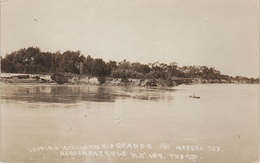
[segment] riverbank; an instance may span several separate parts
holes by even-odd
[[[43,83],[56,84],[82,85],[92,85],[115,86],[124,86],[147,87],[172,87],[184,84],[200,84],[225,83],[252,84],[258,84],[256,83],[252,83],[243,81],[229,80],[222,80],[212,79],[206,80],[208,79],[192,78],[170,78],[166,80],[162,79],[144,79],[122,78],[99,77],[93,77],[84,75],[70,74],[52,74],[54,75],[48,74],[19,74],[5,73],[1,73],[0,80],[1,82],[19,84],[17,83],[39,84]]]
[[[130,86],[151,87],[169,87],[175,86],[179,85],[175,82],[171,80],[153,79],[134,79],[112,78],[106,77],[108,78],[93,77],[87,76],[83,76],[71,74],[60,75],[38,74],[6,74],[2,73],[0,77],[1,82],[18,84],[19,83],[28,83],[33,84],[33,83],[37,84],[46,83],[54,84],[75,85],[93,85],[114,86]]]

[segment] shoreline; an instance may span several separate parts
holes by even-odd
[[[144,79],[122,78],[100,77],[84,76],[86,75],[68,74],[63,75],[57,74],[52,75],[48,74],[17,74],[5,73],[1,73],[0,80],[1,83],[18,84],[37,84],[60,85],[83,85],[106,86],[131,86],[136,87],[159,88],[170,88],[175,87],[181,85],[207,84],[260,84],[258,83],[250,83],[246,82],[218,80],[214,79],[209,80],[197,78],[171,78],[166,80],[164,79]],[[58,82],[62,79],[62,83]]]

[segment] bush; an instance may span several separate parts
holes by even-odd
[[[104,77],[99,77],[98,80],[100,83],[100,84],[104,84],[106,82],[106,78]]]
[[[59,84],[69,83],[68,82],[68,77],[66,77],[62,74],[55,74],[51,76],[51,79],[58,83]]]

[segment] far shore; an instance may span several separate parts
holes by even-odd
[[[44,84],[59,85],[57,84],[64,85],[86,85],[109,86],[123,86],[146,87],[153,87],[158,88],[173,87],[184,84],[186,85],[197,84],[215,84],[213,83],[222,84],[234,83],[237,84],[260,84],[258,83],[254,83],[243,81],[239,81],[233,80],[231,81],[211,79],[189,78],[171,78],[167,80],[161,79],[144,79],[122,78],[100,77],[95,77],[83,75],[73,74],[23,74],[5,73],[1,73],[0,81],[5,83],[22,84]]]

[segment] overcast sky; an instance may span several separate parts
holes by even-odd
[[[259,77],[259,4],[258,0],[1,0],[1,54],[3,57],[7,53],[31,46],[38,46],[43,51],[55,52],[59,49],[62,53],[67,50],[80,50],[85,56],[90,55],[95,58],[102,58],[106,61],[112,60],[121,61],[124,59],[134,62],[148,63],[157,61],[166,63],[177,62],[179,66],[186,65],[203,65],[214,67],[225,74],[232,75],[242,75],[250,77]]]

